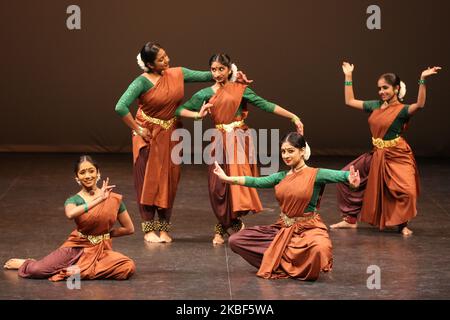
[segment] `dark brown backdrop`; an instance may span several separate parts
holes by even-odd
[[[184,66],[194,69],[207,69],[208,56],[217,51],[226,51],[254,82],[253,89],[262,96],[292,110],[302,117],[313,152],[320,154],[355,154],[370,148],[366,114],[344,107],[342,61],[347,60],[355,64],[354,83],[357,99],[377,99],[376,79],[383,72],[396,71],[407,84],[406,103],[414,102],[417,95],[417,81],[422,70],[429,65],[440,65],[445,68],[440,75],[429,80],[427,106],[412,121],[407,137],[417,155],[450,156],[449,99],[449,1],[363,1],[359,0],[333,1],[328,0],[286,1],[239,0],[217,1],[200,0],[182,1],[167,0],[161,1],[78,0],[64,1],[2,1],[0,5],[1,74],[0,117],[0,151],[33,151],[122,152],[130,150],[130,133],[114,111],[116,102],[131,81],[141,72],[134,59],[144,42],[158,40],[170,54],[172,66]],[[255,110],[248,121],[254,128],[288,128],[286,120]],[[373,31],[366,29],[366,8],[374,3],[381,7],[382,29]],[[71,3],[81,6],[81,30],[71,31],[66,28],[66,9]],[[187,84],[186,98],[205,85]],[[192,121],[184,120],[185,126],[192,129]]]

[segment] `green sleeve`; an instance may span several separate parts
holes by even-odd
[[[192,70],[182,67],[182,70],[184,78],[184,82],[208,82],[213,80],[212,73],[209,71],[198,71]]]
[[[409,110],[409,105],[404,105],[404,106],[397,117],[399,119],[404,121],[404,122],[408,121],[410,117],[408,112]]]
[[[205,89],[203,89],[194,94],[188,101],[181,105],[176,109],[175,114],[176,116],[180,116],[181,111],[185,109],[192,111],[199,111],[201,108],[204,102],[205,101],[209,100],[209,96],[205,94]]]
[[[381,100],[371,100],[369,101],[364,101],[363,104],[363,110],[368,113],[370,113],[381,106],[382,102]]]
[[[338,183],[343,183],[348,182],[349,171],[334,170],[326,169],[319,169],[316,178],[315,182],[319,184]]]
[[[271,175],[263,177],[256,177],[246,176],[244,177],[245,181],[244,185],[248,187],[259,188],[271,188],[278,184],[286,175],[286,171],[281,171]]]
[[[85,202],[83,198],[82,197],[78,195],[74,195],[66,200],[64,204],[64,206],[67,206],[69,204],[75,204],[76,206],[83,205]],[[118,212],[119,214],[127,210],[125,204],[122,202],[121,201]]]
[[[78,206],[84,203],[84,201],[79,195],[75,195],[70,197],[65,201],[64,206],[67,206],[69,204],[74,204]]]
[[[127,210],[125,204],[122,202],[121,201],[118,213],[120,214],[121,213]]]
[[[254,91],[247,87],[244,92],[243,98],[246,100],[257,107],[267,112],[269,112],[273,113],[275,109],[276,106],[277,105],[264,99],[258,96]]]
[[[130,84],[128,88],[116,104],[115,111],[122,117],[126,115],[130,112],[129,110],[130,106],[133,102],[135,100],[142,94],[149,90],[153,86],[150,81],[148,81],[144,76],[139,76]]]

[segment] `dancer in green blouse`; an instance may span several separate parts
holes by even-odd
[[[171,152],[176,143],[171,140],[172,132],[181,125],[175,116],[175,109],[181,104],[184,94],[184,82],[206,82],[212,80],[212,75],[210,71],[193,71],[182,67],[170,68],[169,64],[170,60],[165,50],[159,44],[148,42],[142,49],[137,58],[139,65],[145,72],[137,77],[129,86],[118,102],[115,109],[124,122],[132,131],[134,174],[135,185],[142,222],[142,229],[145,234],[144,239],[149,242],[171,242],[172,238],[169,235],[171,213],[180,175],[180,167],[171,162]],[[206,114],[206,108],[197,112],[186,112],[184,116],[198,119]],[[130,105],[138,98],[139,108],[134,118],[130,112]],[[247,82],[246,76],[239,72],[240,81]],[[155,219],[157,213],[159,220]]]
[[[176,115],[183,116],[195,111],[203,112],[207,108],[215,125],[216,134],[214,141],[215,149],[214,159],[222,163],[226,163],[225,168],[226,172],[231,175],[258,175],[257,165],[248,159],[252,159],[253,142],[248,132],[248,127],[244,122],[248,115],[247,102],[265,111],[290,119],[295,126],[298,132],[303,132],[303,125],[298,116],[276,104],[259,97],[256,93],[245,85],[233,82],[234,74],[237,69],[226,54],[220,53],[212,56],[209,62],[210,68],[216,83],[212,86],[200,90],[188,101],[176,109]],[[257,213],[262,210],[261,202],[255,189],[243,188],[239,186],[228,186],[217,179],[213,173],[214,165],[209,165],[208,183],[211,206],[218,220],[215,229],[213,244],[224,244],[224,235],[228,233],[229,227],[236,232],[244,227],[240,217],[251,212]],[[240,155],[242,161],[236,160],[236,155]]]
[[[350,171],[344,171],[312,168],[306,165],[309,156],[306,150],[306,142],[302,135],[292,131],[281,140],[281,152],[283,160],[291,169],[276,173],[266,177],[234,176],[228,176],[217,163],[214,172],[222,182],[254,188],[274,188],[276,197],[280,205],[280,217],[276,223],[268,226],[256,226],[242,230],[232,235],[229,239],[230,248],[241,256],[252,265],[259,269],[257,275],[264,278],[296,278],[302,280],[316,280],[321,271],[326,272],[331,270],[333,261],[331,241],[328,236],[327,229],[318,212],[320,201],[325,185],[329,183],[347,183],[354,187],[359,186],[359,173],[351,166]]]

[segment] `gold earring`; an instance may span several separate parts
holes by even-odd
[[[77,184],[81,186],[81,183],[79,179],[77,178],[75,178],[75,180],[77,183]]]

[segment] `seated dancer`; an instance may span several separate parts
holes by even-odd
[[[97,183],[100,179],[100,173],[98,165],[90,156],[81,156],[75,166],[75,179],[82,189],[76,194],[65,201],[65,213],[68,219],[74,219],[77,227],[69,236],[62,246],[40,260],[28,259],[10,259],[5,263],[4,268],[9,269],[18,269],[19,276],[26,278],[47,278],[52,281],[57,281],[65,279],[75,273],[79,273],[81,279],[109,279],[124,280],[132,276],[135,271],[135,264],[131,259],[118,252],[112,250],[112,237],[118,237],[134,233],[134,226],[122,200],[122,196],[112,192],[114,185],[109,185],[109,179],[103,182],[102,188],[97,188]],[[116,221],[120,223],[121,227],[113,228]]]
[[[368,120],[372,138],[373,149],[359,157],[342,169],[347,170],[352,165],[361,172],[361,186],[356,190],[350,190],[347,185],[339,184],[337,188],[338,204],[343,216],[343,220],[329,227],[333,229],[346,228],[356,228],[358,217],[362,221],[378,227],[382,231],[385,227],[396,226],[399,232],[405,236],[409,236],[413,233],[407,226],[408,222],[418,214],[416,204],[419,193],[419,175],[412,149],[402,136],[411,117],[425,105],[426,93],[425,78],[437,73],[440,67],[429,68],[423,71],[419,83],[418,99],[416,103],[408,105],[401,102],[406,94],[406,87],[397,74],[389,73],[381,75],[378,80],[378,87],[380,100],[368,101],[355,100],[352,83],[353,65],[344,61],[342,68],[345,75],[345,103],[353,108],[370,113]]]
[[[219,53],[212,56],[209,61],[209,66],[215,81],[214,85],[203,89],[194,94],[192,98],[176,110],[176,115],[189,116],[189,112],[198,111],[203,112],[203,108],[207,108],[215,125],[214,145],[212,158],[223,164],[225,172],[230,175],[239,175],[258,176],[258,170],[254,153],[253,141],[248,127],[244,122],[248,115],[247,103],[250,103],[263,110],[290,119],[294,124],[299,132],[303,132],[303,124],[297,116],[281,107],[260,97],[245,84],[233,82],[238,68],[233,64],[228,54]],[[211,206],[218,220],[215,229],[213,244],[224,244],[224,236],[230,228],[235,231],[241,230],[244,226],[240,218],[250,212],[258,213],[263,209],[256,190],[234,185],[230,186],[217,179],[213,172],[215,167],[212,160],[208,172],[208,183]]]
[[[325,225],[318,212],[320,198],[327,183],[346,182],[356,188],[359,184],[359,173],[351,166],[350,171],[344,171],[313,168],[306,165],[305,161],[309,158],[304,137],[300,133],[293,132],[286,135],[281,141],[282,160],[291,168],[287,171],[281,171],[265,177],[235,176],[227,176],[217,163],[214,172],[218,178],[227,183],[256,188],[275,188],[275,194],[281,209],[280,219],[275,223],[268,226],[259,226],[247,228],[230,236],[229,241],[230,248],[258,269],[257,276],[268,279],[293,278],[300,280],[314,280],[318,279],[320,272],[329,272],[332,267],[332,245]]]

